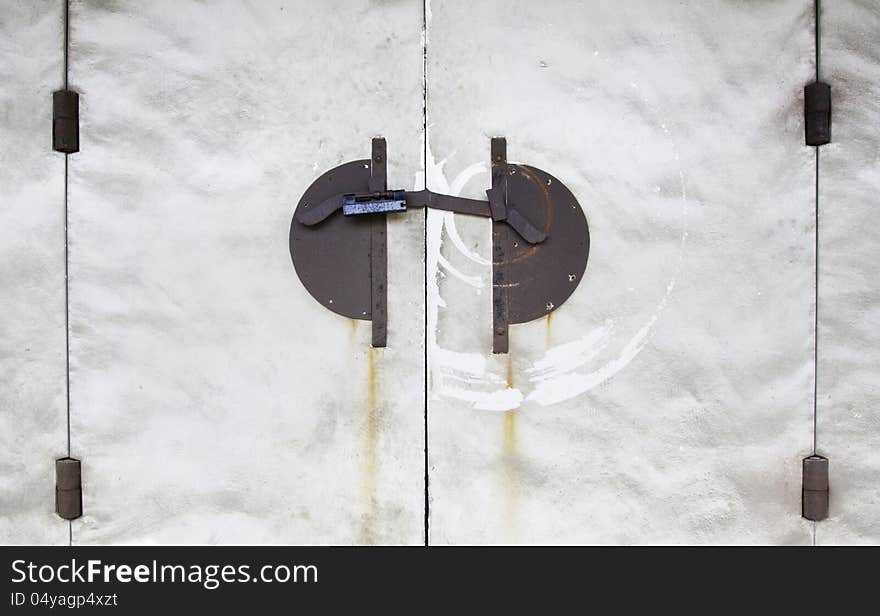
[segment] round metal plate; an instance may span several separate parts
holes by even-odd
[[[544,171],[530,166],[509,164],[508,202],[536,227],[545,231],[547,239],[541,243],[532,245],[527,243],[511,228],[505,234],[504,256],[505,278],[509,281],[508,294],[508,315],[510,323],[524,323],[546,315],[562,305],[578,286],[585,270],[589,253],[590,241],[588,224],[582,209],[570,191],[557,179]]]
[[[370,216],[344,216],[340,210],[314,226],[303,225],[294,217],[290,227],[289,245],[294,267],[303,285],[318,302],[335,313],[354,319],[371,320],[370,231]],[[346,193],[369,192],[370,160],[360,160],[343,164],[322,175],[309,186],[297,206],[297,210],[318,204],[335,195]]]

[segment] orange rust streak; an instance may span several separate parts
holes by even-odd
[[[503,452],[505,456],[516,454],[516,411],[506,411],[504,414],[503,437]]]
[[[516,515],[518,502],[517,451],[516,411],[507,411],[503,414],[502,429],[502,464],[503,486],[505,497],[503,517],[505,531],[510,538],[516,525]],[[512,358],[508,353],[506,374],[507,386],[512,389],[514,383],[514,374]]]
[[[516,411],[507,411],[503,414],[502,433],[502,464],[504,499],[503,527],[509,541],[512,537],[516,526],[518,503],[517,445]]]
[[[365,509],[362,532],[364,543],[371,544],[376,542],[375,531],[377,500],[378,450],[379,427],[379,372],[377,368],[377,354],[381,351],[371,347],[368,349],[367,364],[367,411],[365,433],[363,476],[363,490],[365,502]]]
[[[359,327],[357,319],[349,319],[350,325],[350,343],[353,348],[358,343],[357,339],[358,329]]]

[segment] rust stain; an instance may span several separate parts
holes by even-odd
[[[503,413],[502,426],[502,464],[504,499],[503,527],[508,540],[512,538],[516,526],[518,503],[517,443],[517,417],[515,411],[507,411]]]
[[[517,418],[516,411],[505,411],[502,418],[502,440],[501,455],[504,502],[503,525],[507,540],[511,538],[515,529],[518,500],[517,447]],[[508,387],[512,388],[514,384],[514,373],[512,359],[508,353],[506,377]]]
[[[355,319],[349,319],[350,325],[350,345],[354,348],[358,343],[357,339],[358,337],[359,322]]]
[[[552,345],[552,320],[553,314],[551,311],[546,318],[545,344],[546,349],[550,349]]]
[[[364,543],[371,544],[376,543],[375,531],[377,502],[378,456],[379,422],[379,386],[380,372],[377,366],[380,350],[370,347],[368,351],[367,364],[367,393],[366,397],[367,409],[365,432],[363,475],[363,491],[365,505],[362,534]]]
[[[505,457],[514,456],[516,455],[516,411],[507,411],[504,413],[503,432],[503,453]]]

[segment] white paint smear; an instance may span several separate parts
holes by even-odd
[[[449,305],[439,292],[438,276],[450,275],[477,289],[490,287],[486,275],[468,275],[453,266],[440,252],[446,239],[464,257],[485,268],[491,266],[490,259],[469,249],[462,240],[456,228],[454,215],[450,212],[429,212],[427,220],[427,269],[434,274],[428,276],[428,340],[431,395],[434,399],[450,399],[468,403],[474,410],[505,411],[517,409],[526,401],[548,406],[579,396],[618,374],[638,355],[648,342],[675,286],[677,276],[681,269],[687,236],[687,202],[684,174],[679,170],[681,193],[682,231],[675,271],[651,314],[644,323],[627,341],[616,355],[595,368],[588,368],[613,342],[617,328],[616,320],[611,317],[578,339],[561,343],[552,347],[539,359],[522,369],[531,388],[527,393],[508,386],[506,376],[492,370],[501,370],[497,362],[490,362],[490,356],[444,348],[438,344],[437,335],[439,309]],[[470,179],[489,172],[483,163],[471,164],[450,181],[443,170],[447,159],[436,161],[428,141],[426,149],[425,178],[432,189],[458,196]],[[673,143],[671,148],[673,159],[678,161],[679,156]],[[669,136],[668,128],[661,124],[661,129]]]

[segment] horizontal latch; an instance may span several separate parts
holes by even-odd
[[[488,192],[489,201],[484,201],[437,193],[428,190],[414,191],[397,190],[393,191],[342,194],[330,197],[318,204],[305,203],[296,213],[296,220],[307,226],[313,226],[325,220],[341,208],[345,216],[376,214],[405,211],[408,207],[415,208],[422,207],[484,217],[491,217],[496,221],[506,222],[512,228],[529,244],[539,244],[547,238],[547,233],[536,227],[521,214],[513,203],[509,203],[505,206],[500,201],[500,193],[491,188]]]

